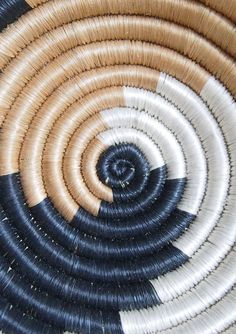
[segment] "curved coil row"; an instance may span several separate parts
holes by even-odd
[[[236,36],[235,32],[236,0],[209,0],[205,1],[169,0],[0,0],[0,39],[0,190],[1,194],[0,211],[0,329],[5,333],[43,333],[122,334],[235,333],[236,307],[236,258],[235,254],[236,220],[236,103]]]

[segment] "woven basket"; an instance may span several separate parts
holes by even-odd
[[[236,333],[236,257],[235,253],[236,223],[236,67],[236,0],[0,0],[0,120],[1,124],[0,141],[0,329],[4,333],[45,334],[70,332],[82,334],[195,334]]]

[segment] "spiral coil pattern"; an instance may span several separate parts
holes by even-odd
[[[4,333],[17,333],[144,334],[161,333],[165,334],[236,333],[236,258],[235,254],[236,220],[236,103],[236,36],[235,32],[236,12],[236,0],[208,0],[190,1],[184,0],[0,0],[0,123],[0,220],[0,329]]]

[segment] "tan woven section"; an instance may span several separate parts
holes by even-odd
[[[235,251],[236,229],[236,102],[236,0],[5,0],[0,2],[0,189],[1,196],[0,205],[0,333],[51,334],[67,333],[94,334],[161,334],[235,333],[236,309],[236,260]]]

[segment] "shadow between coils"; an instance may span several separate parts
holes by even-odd
[[[134,283],[125,282],[125,284],[119,284],[116,282],[109,283],[88,281],[71,277],[47,264],[47,262],[37,256],[25,243],[21,238],[16,230],[7,218],[3,211],[0,212],[1,224],[0,236],[1,246],[5,252],[8,252],[8,256],[11,266],[21,278],[23,274],[24,281],[31,285],[33,281],[40,288],[48,292],[49,294],[64,300],[78,304],[87,305],[92,307],[113,310],[129,310],[157,305],[161,302],[153,287],[149,281],[145,281]],[[14,295],[15,287],[12,285],[14,281],[10,279],[8,271],[9,265],[4,264],[7,261],[0,257],[0,261],[2,268],[0,271],[0,284],[3,284],[4,292],[8,291]],[[21,287],[21,281],[19,278],[17,285],[19,290],[27,291]],[[14,274],[14,278],[17,279],[17,274]],[[4,282],[8,282],[5,287]]]
[[[51,240],[48,235],[44,234],[32,219],[28,208],[24,204],[24,200],[20,185],[19,175],[13,174],[0,177],[0,186],[3,196],[2,205],[8,216],[23,236],[25,236],[30,246],[45,259],[54,266],[76,277],[80,277],[89,280],[95,281],[114,282],[137,281],[156,277],[170,270],[172,270],[186,261],[187,257],[179,250],[171,245],[166,246],[159,252],[153,254],[151,258],[147,257],[142,257],[137,260],[133,259],[129,259],[124,264],[124,261],[106,261],[90,259],[69,252],[56,243]],[[185,180],[182,180],[177,183],[178,187],[176,189],[176,182],[170,184],[169,193],[173,196],[180,198],[184,188]],[[162,211],[166,204],[160,202],[160,210]],[[173,192],[173,185],[175,190],[175,195]]]

